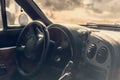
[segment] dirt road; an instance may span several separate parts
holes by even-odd
[[[115,14],[105,11],[107,12],[103,11],[105,12],[96,12],[96,11],[83,8],[74,8],[76,9],[68,10],[57,11],[55,10],[56,11],[49,9],[43,9],[44,13],[46,14],[48,18],[52,20],[53,22],[60,23],[77,23],[77,24],[89,22],[100,23],[120,23],[120,22],[119,18],[120,20],[120,16],[119,14]]]

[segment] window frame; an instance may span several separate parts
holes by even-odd
[[[7,15],[6,4],[6,0],[0,0],[1,8],[1,15],[2,19],[1,17],[2,21],[2,30],[5,31],[9,29],[20,29],[24,27],[23,25],[8,25],[7,18],[8,18]]]
[[[6,11],[6,7],[5,0],[0,0],[1,2],[0,1],[1,5],[1,11],[2,23],[3,27],[2,25],[3,29],[4,30],[8,29],[7,24],[7,20]]]

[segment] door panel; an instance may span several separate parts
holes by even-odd
[[[15,62],[15,48],[0,48],[0,80],[10,80],[11,76],[12,76],[16,69]]]
[[[20,29],[14,29],[12,30],[11,28],[10,30],[0,31],[0,48],[8,47],[15,46],[20,32],[22,30]]]
[[[21,29],[17,29],[19,28],[15,29],[11,29],[0,31],[0,80],[10,80],[11,76],[12,76],[16,69],[15,59],[16,49],[16,43],[18,38],[21,31]]]

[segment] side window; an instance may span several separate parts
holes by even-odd
[[[22,10],[22,8],[15,2],[15,0],[6,0],[6,13],[7,13],[7,23],[8,23],[8,25],[24,25],[26,24],[32,20],[29,18],[29,16],[24,12],[24,10]],[[21,18],[23,18],[23,21],[22,20],[20,21]],[[20,17],[22,17],[20,18]]]

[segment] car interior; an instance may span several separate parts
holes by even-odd
[[[47,18],[43,11],[37,6],[33,0],[12,0],[15,2],[20,6],[20,10],[18,10],[22,13],[25,12],[25,14],[19,16],[19,20],[17,21],[21,24],[20,25],[16,24],[12,24],[11,19],[9,21],[9,18],[13,18],[11,13],[9,12],[13,9],[8,10],[6,7],[7,3],[5,2],[8,0],[0,0],[1,12],[1,17],[0,26],[1,24],[0,33],[0,80],[120,80],[120,62],[119,64],[120,57],[120,53],[119,55],[120,49],[120,25],[98,24],[86,23],[88,24],[62,24],[54,23]],[[30,17],[31,21],[29,22],[27,21]],[[25,17],[29,16],[29,18]]]

